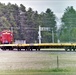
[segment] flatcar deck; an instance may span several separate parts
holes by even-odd
[[[0,47],[2,50],[11,49],[13,50],[14,48],[18,50],[19,52],[21,49],[30,50],[34,50],[32,49],[40,50],[42,48],[65,48],[66,52],[68,50],[72,51],[70,50],[74,50],[75,52],[76,47],[76,43],[43,43],[39,44],[0,44]]]

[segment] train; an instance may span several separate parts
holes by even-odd
[[[12,44],[14,40],[13,34],[14,33],[9,30],[4,30],[0,32],[0,43],[3,44]]]
[[[15,49],[19,51],[23,50],[24,48],[25,52],[27,50],[28,51],[37,50],[35,51],[40,51],[40,49],[49,48],[57,48],[55,49],[60,48],[62,49],[63,47],[65,50],[66,51],[76,51],[76,43],[38,43],[24,44],[15,44],[14,41],[14,35],[12,31],[8,30],[4,30],[0,32],[0,47],[2,50],[6,50],[6,49],[10,50],[14,50]]]

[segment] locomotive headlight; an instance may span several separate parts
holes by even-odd
[[[12,37],[12,34],[11,35]]]

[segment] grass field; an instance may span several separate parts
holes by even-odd
[[[76,75],[76,72],[65,69],[49,69],[47,70],[2,70],[0,71],[0,75]]]
[[[31,52],[27,51],[26,52],[22,51],[24,52],[12,51],[0,51],[0,75],[76,75],[76,53],[74,52],[39,52],[33,51],[34,52],[29,51]]]

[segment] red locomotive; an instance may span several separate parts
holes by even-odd
[[[9,30],[2,30],[4,31],[0,32],[0,43],[3,44],[12,44],[13,42],[13,33]]]

